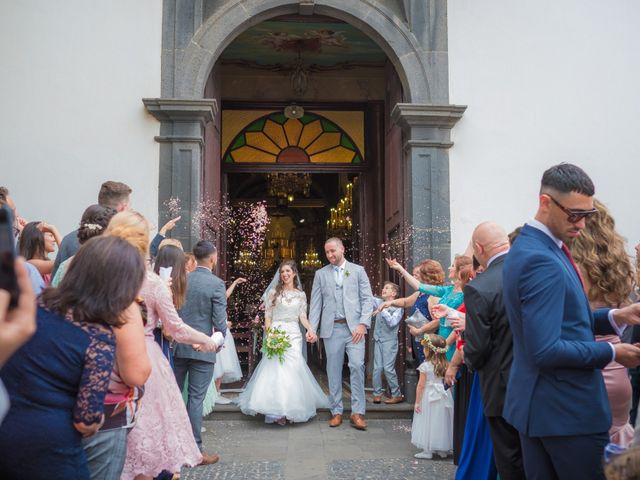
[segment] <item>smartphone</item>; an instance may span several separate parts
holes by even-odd
[[[13,233],[13,218],[12,211],[5,204],[0,209],[0,288],[9,292],[10,296],[10,300],[9,309],[13,308],[17,306],[19,295],[19,291],[14,267],[16,258],[15,241]]]

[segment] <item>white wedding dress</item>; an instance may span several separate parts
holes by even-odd
[[[264,356],[257,366],[250,380],[239,397],[238,404],[243,413],[249,415],[264,414],[269,419],[286,417],[290,422],[304,422],[316,415],[317,408],[328,407],[328,399],[314,378],[302,355],[302,336],[299,326],[299,318],[306,318],[307,302],[305,293],[299,290],[285,291],[277,298],[273,307],[273,300],[276,290],[271,290],[265,303],[265,316],[272,319],[272,327],[277,327],[289,335],[291,346],[286,350],[282,364],[276,356],[270,359]]]

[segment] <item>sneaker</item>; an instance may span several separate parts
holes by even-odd
[[[415,454],[414,457],[420,459],[432,459],[432,453],[427,451],[423,451]]]
[[[215,401],[216,404],[224,405],[233,403],[232,402],[232,400],[228,398],[221,395]]]

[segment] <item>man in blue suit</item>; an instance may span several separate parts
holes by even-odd
[[[640,347],[628,344],[613,344],[595,341],[594,334],[621,333],[620,324],[637,322],[638,306],[617,310],[602,309],[592,313],[583,286],[581,276],[566,246],[585,226],[586,219],[596,211],[593,206],[594,186],[587,174],[579,167],[569,164],[561,164],[550,168],[543,174],[539,199],[539,208],[534,220],[524,226],[505,261],[503,271],[504,301],[513,337],[513,361],[508,382],[503,417],[520,433],[526,479],[604,479],[602,457],[611,423],[611,416],[607,394],[600,370],[613,360],[628,367],[640,365]]]

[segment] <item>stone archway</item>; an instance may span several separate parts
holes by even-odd
[[[396,18],[392,10],[378,2],[370,0],[317,0],[313,1],[287,0],[229,0],[206,20],[194,34],[176,68],[174,95],[178,98],[201,98],[210,72],[216,60],[237,35],[248,27],[277,16],[300,12],[302,3],[308,5],[311,13],[340,19],[357,27],[375,41],[386,54],[398,72],[405,94],[404,100],[413,103],[439,103],[448,100],[448,85],[438,85],[448,78],[441,74],[446,65],[439,67],[438,62],[446,61],[446,53],[442,59],[442,49],[446,47],[446,8],[442,2],[435,2],[440,5],[434,16],[444,15],[445,22],[432,22],[434,29],[430,34],[428,45],[420,44],[409,24]]]
[[[155,139],[161,143],[159,188],[160,224],[170,215],[163,205],[168,198],[176,196],[182,198],[183,218],[190,219],[201,197],[202,162],[205,124],[216,116],[217,106],[214,100],[203,99],[205,84],[216,60],[233,39],[248,27],[277,16],[286,14],[323,15],[343,20],[357,27],[373,39],[387,55],[396,70],[402,84],[404,101],[393,108],[391,118],[403,131],[405,183],[404,217],[416,229],[409,250],[410,260],[425,255],[447,263],[450,258],[449,164],[450,130],[461,117],[466,107],[448,104],[447,8],[445,0],[390,0],[383,2],[371,0],[183,0],[163,0],[162,98],[143,100],[149,112],[161,121],[161,134]],[[189,247],[194,240],[190,221],[181,222],[177,236]],[[416,245],[427,246],[417,253]]]

